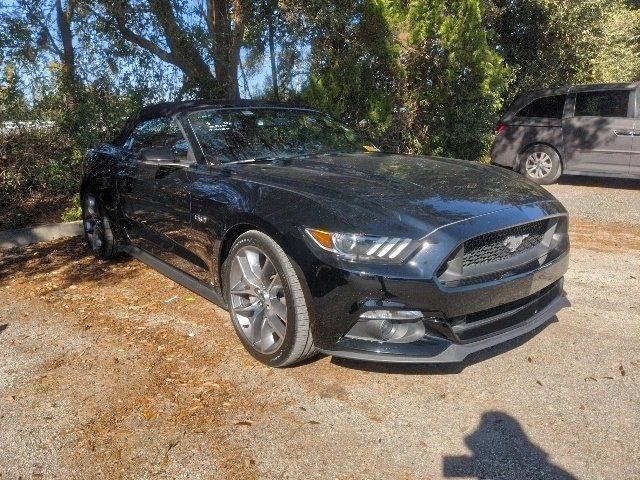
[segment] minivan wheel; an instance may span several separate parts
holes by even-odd
[[[233,245],[223,267],[224,290],[233,325],[242,343],[251,355],[261,362],[274,367],[281,367],[297,363],[316,354],[309,325],[309,315],[305,294],[302,287],[300,278],[291,260],[275,241],[262,232],[251,230],[240,236]]]
[[[117,244],[114,236],[108,216],[105,213],[99,200],[93,193],[89,192],[84,195],[82,201],[82,212],[84,235],[87,246],[96,257],[103,260],[111,259],[118,254]]]
[[[561,161],[557,152],[553,149],[544,145],[537,145],[524,152],[521,157],[521,173],[529,179],[538,184],[547,185],[556,181],[559,177],[561,173]]]

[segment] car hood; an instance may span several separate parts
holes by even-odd
[[[289,190],[312,198],[323,206],[332,210],[358,229],[388,230],[390,222],[424,232],[455,222],[516,206],[555,200],[548,192],[518,175],[502,168],[484,165],[475,162],[435,157],[374,153],[330,155],[276,160],[268,163],[238,164],[233,169],[246,180]]]

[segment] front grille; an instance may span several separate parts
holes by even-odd
[[[549,224],[548,220],[543,220],[481,235],[465,242],[464,245],[463,268],[504,260],[520,254],[540,244]],[[513,251],[509,247],[507,240],[511,237],[515,237],[516,243],[521,236],[525,236],[517,247]]]

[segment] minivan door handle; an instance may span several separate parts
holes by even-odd
[[[637,133],[633,130],[618,130],[614,129],[613,132],[614,132],[616,136],[633,136]]]

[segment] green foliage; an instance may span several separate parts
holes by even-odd
[[[640,79],[640,5],[637,0],[282,0],[192,2],[188,0],[101,0],[97,2],[15,0],[0,12],[0,122],[23,121],[17,131],[0,124],[0,209],[39,195],[70,197],[78,191],[82,153],[92,144],[113,138],[127,116],[145,103],[215,94],[223,83],[227,92],[236,90],[232,84],[240,69],[241,91],[249,92],[247,77],[260,78],[265,87],[257,94],[263,98],[301,101],[317,106],[363,131],[386,150],[486,160],[495,123],[505,103],[524,90],[576,83],[623,82]],[[220,5],[230,17],[212,16],[212,5]],[[242,61],[236,69],[239,47],[243,47]],[[78,213],[74,206],[65,219]]]
[[[352,124],[360,124],[370,135],[379,136],[388,126],[393,106],[393,83],[396,64],[390,29],[384,17],[382,8],[372,0],[362,0],[355,2],[339,2],[339,6],[326,3],[308,15],[317,28],[311,40],[312,51],[310,61],[311,73],[307,86],[302,93],[302,99]]]
[[[583,83],[624,82],[640,79],[640,11],[631,7],[625,0],[587,0],[575,1],[553,0],[487,0],[486,22],[493,39],[506,62],[516,70],[516,79],[510,91],[509,97],[522,90]]]
[[[76,193],[73,197],[72,201],[72,205],[66,210],[62,213],[60,220],[64,222],[68,222],[82,219],[82,209],[80,199],[80,195]]]
[[[83,152],[77,149],[73,149],[70,153],[65,152],[65,154],[50,159],[35,166],[34,176],[35,186],[51,193],[65,195],[71,194],[79,190],[79,172],[83,156]]]
[[[402,8],[402,2],[386,2],[390,19],[401,42],[400,57],[403,90],[399,99],[401,108],[394,122],[399,128],[392,132],[402,149],[420,153],[471,159],[477,159],[486,153],[492,138],[493,124],[503,101],[503,96],[512,78],[512,70],[506,67],[502,58],[489,43],[483,20],[482,3],[478,0],[418,0],[409,2]]]
[[[12,121],[21,120],[26,114],[28,107],[23,93],[20,89],[18,73],[15,65],[10,63],[5,66],[3,74],[0,77],[0,122],[5,121]]]

